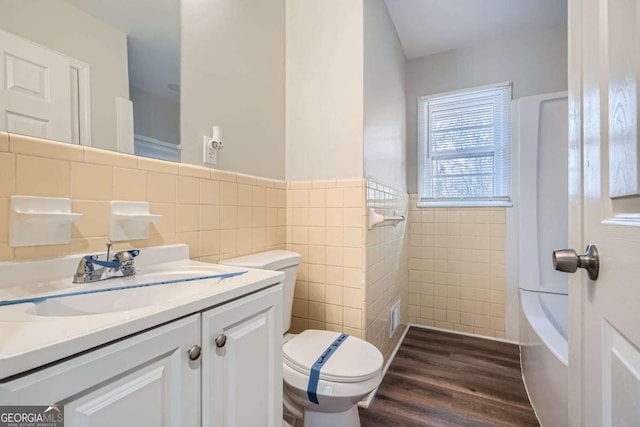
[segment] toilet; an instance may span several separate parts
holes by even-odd
[[[283,356],[284,402],[285,413],[297,418],[296,424],[305,427],[360,427],[357,403],[378,387],[382,379],[383,356],[375,346],[361,339],[336,332],[320,330],[306,330],[298,335],[286,334],[290,326],[297,270],[302,257],[294,252],[282,250],[274,250],[221,261],[220,264],[259,269],[280,271],[285,273],[285,279],[283,283],[283,333],[284,337]],[[324,358],[323,363],[314,366],[318,360],[331,346],[330,356]]]

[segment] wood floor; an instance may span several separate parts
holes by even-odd
[[[539,426],[528,399],[521,376],[518,346],[504,343],[412,327],[408,332],[378,390],[376,397],[368,409],[359,409],[362,427],[402,426],[411,427],[432,426],[436,427],[457,426]]]

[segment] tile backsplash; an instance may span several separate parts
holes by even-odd
[[[176,243],[189,243],[192,258],[215,263],[220,259],[286,246],[286,186],[283,182],[146,158],[0,132],[0,257],[2,261],[38,258],[103,251],[109,235],[109,200],[149,201],[153,214],[163,214],[162,220],[152,225],[149,239],[116,243],[114,247],[140,247]],[[10,195],[27,195],[71,198],[74,212],[84,213],[83,219],[73,224],[71,244],[12,248],[8,245],[9,199]]]
[[[504,338],[505,330],[505,243],[506,239],[505,208],[416,208],[417,196],[413,193],[410,197],[409,226],[409,322],[469,333]]]

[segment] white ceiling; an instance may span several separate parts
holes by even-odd
[[[567,0],[385,0],[388,9],[397,31],[406,55],[410,59],[454,49],[463,48],[507,34],[537,30],[567,24]]]
[[[64,0],[113,27],[117,28],[127,34],[129,65],[129,76],[130,84],[154,94],[179,101],[179,93],[168,88],[168,84],[180,84],[180,0]]]

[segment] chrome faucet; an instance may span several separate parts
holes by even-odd
[[[136,271],[134,264],[134,258],[139,255],[139,250],[127,250],[117,252],[111,260],[110,253],[111,243],[106,243],[107,249],[106,254],[85,255],[80,261],[73,279],[73,283],[89,283],[117,277],[121,277],[134,275]]]

